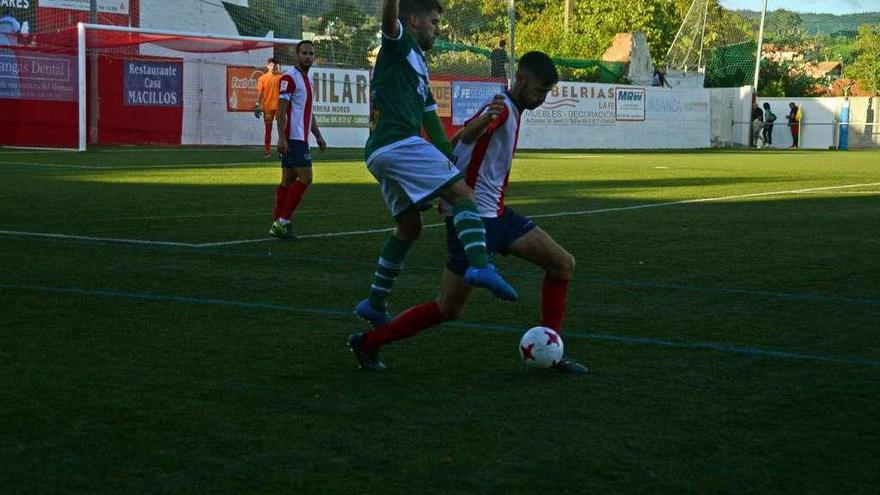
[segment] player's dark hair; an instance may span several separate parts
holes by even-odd
[[[313,47],[314,49],[314,44],[312,41],[308,40],[303,40],[299,42],[298,42],[296,46],[296,52],[299,53],[300,51],[300,47],[304,45],[309,45]]]
[[[539,78],[543,84],[551,86],[557,83],[559,79],[558,73],[554,63],[548,55],[542,52],[536,51],[532,51],[525,54],[520,58],[517,73],[526,72]]]
[[[414,14],[420,16],[435,10],[439,13],[443,13],[443,7],[440,0],[400,0],[399,5],[399,17],[405,26],[405,21],[409,16]]]
[[[273,57],[267,59],[267,64],[270,63],[277,64],[277,62],[275,58]]]

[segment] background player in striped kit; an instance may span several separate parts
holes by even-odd
[[[309,150],[309,130],[315,137],[320,151],[326,150],[326,145],[313,114],[313,96],[312,85],[307,74],[313,63],[315,54],[313,42],[303,40],[296,45],[297,65],[283,74],[279,84],[279,128],[284,130],[279,134],[278,151],[282,156],[282,176],[281,183],[276,190],[274,220],[269,231],[270,235],[281,238],[296,238],[291,232],[291,222],[296,209],[313,179],[311,156]]]
[[[465,175],[467,184],[474,189],[479,213],[486,227],[487,248],[490,255],[494,253],[511,254],[539,266],[545,271],[541,295],[540,324],[561,332],[568,289],[575,263],[574,258],[548,234],[526,217],[518,214],[503,203],[518,136],[521,112],[537,108],[545,101],[547,94],[558,81],[558,74],[552,60],[543,52],[528,52],[520,60],[514,85],[508,93],[497,96],[475,115],[453,139],[457,144],[454,151],[456,167]],[[446,212],[448,258],[438,298],[413,306],[396,316],[393,320],[370,331],[351,335],[350,341],[361,369],[383,370],[386,366],[379,358],[379,348],[392,342],[414,336],[424,329],[460,317],[472,292],[472,287],[465,282],[464,277],[467,261],[461,242],[455,232],[448,202],[441,205]],[[554,367],[560,371],[577,374],[589,373],[587,367],[569,358],[564,358]]]

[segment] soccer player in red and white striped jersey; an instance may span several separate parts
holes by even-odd
[[[313,96],[312,85],[308,75],[314,60],[315,52],[312,42],[305,40],[296,45],[297,64],[281,76],[279,83],[279,127],[282,131],[278,141],[278,151],[282,156],[282,175],[281,184],[277,187],[273,222],[269,231],[270,235],[281,238],[295,237],[290,231],[292,217],[306,190],[311,185],[313,176],[311,156],[309,150],[309,130],[315,136],[320,152],[325,149],[326,145],[313,114]]]
[[[512,161],[517,144],[521,114],[525,110],[532,110],[543,104],[548,93],[558,81],[558,74],[552,60],[543,52],[529,52],[520,59],[515,82],[508,93],[495,96],[453,137],[455,162],[470,187],[474,189],[478,212],[485,226],[488,253],[511,254],[539,266],[545,271],[541,293],[540,324],[561,333],[566,304],[567,293],[575,263],[574,258],[548,234],[529,219],[515,212],[504,203]],[[381,346],[416,335],[423,329],[460,317],[473,290],[464,280],[463,275],[467,265],[465,254],[454,228],[455,220],[448,205],[441,205],[446,214],[448,258],[438,298],[409,308],[387,323],[372,330],[351,336],[350,343],[361,368],[377,370],[386,368],[377,355]],[[564,358],[553,367],[561,371],[578,374],[589,373],[587,367],[569,358]]]

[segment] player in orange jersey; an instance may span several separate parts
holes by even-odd
[[[278,70],[278,66],[274,58],[268,58],[266,66],[267,72],[260,77],[257,82],[258,97],[255,109],[255,113],[258,117],[262,114],[264,121],[265,128],[264,151],[264,158],[269,158],[271,149],[272,139],[272,122],[276,120],[279,103],[279,86],[281,75]],[[279,134],[283,131],[279,128]]]

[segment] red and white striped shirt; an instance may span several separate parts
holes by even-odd
[[[504,94],[504,109],[494,120],[489,123],[484,133],[476,140],[470,143],[459,142],[454,151],[456,166],[462,173],[466,182],[475,192],[478,213],[482,217],[498,217],[504,213],[504,198],[518,138],[520,122],[520,113],[508,94]],[[483,115],[489,107],[488,102],[468,122]]]
[[[280,81],[279,98],[289,102],[286,108],[286,120],[285,134],[288,140],[298,140],[307,142],[313,116],[312,111],[313,96],[311,81],[295,67],[283,73]]]

